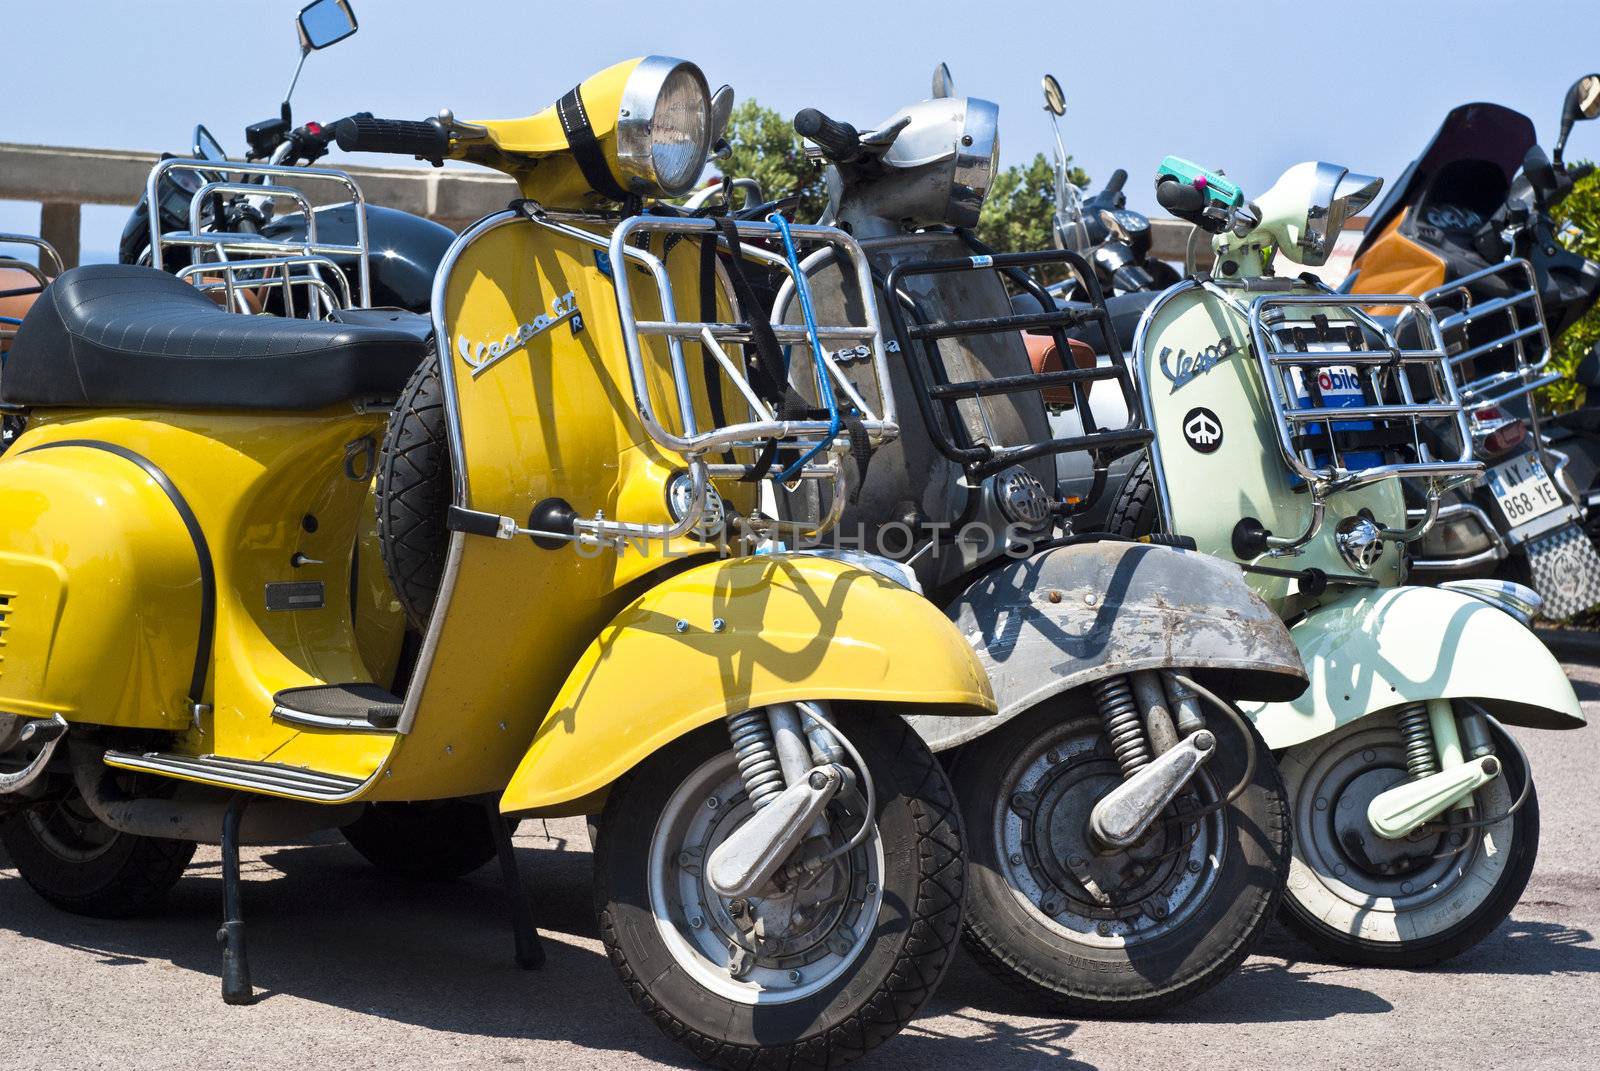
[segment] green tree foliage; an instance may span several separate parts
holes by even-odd
[[[821,167],[805,157],[802,140],[794,131],[791,121],[750,97],[735,106],[730,119],[727,136],[732,154],[717,165],[726,177],[755,177],[767,198],[776,199],[798,192],[802,196],[797,218],[805,222],[819,218],[827,203]],[[980,215],[979,238],[1002,251],[1023,251],[1053,246],[1054,179],[1052,166],[1046,155],[1038,154],[1026,166],[1014,165],[1000,172]],[[1083,170],[1073,167],[1069,177],[1081,187],[1090,181]]]
[[[1545,391],[1545,401],[1555,412],[1571,409],[1581,402],[1584,390],[1571,377],[1578,363],[1600,339],[1600,306],[1596,306],[1554,343],[1552,370],[1561,372],[1565,378]],[[1560,239],[1566,247],[1592,260],[1600,260],[1600,171],[1578,181],[1573,192],[1558,205],[1554,214],[1558,229],[1568,223],[1572,225]]]
[[[795,218],[803,222],[815,221],[827,206],[821,167],[805,157],[802,139],[795,132],[789,119],[749,98],[737,104],[732,111],[726,137],[731,149],[730,157],[718,163],[719,170],[727,177],[750,177],[758,181],[766,198],[773,201],[799,192],[802,199]]]

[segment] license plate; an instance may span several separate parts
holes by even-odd
[[[1564,504],[1554,484],[1545,472],[1537,455],[1530,453],[1512,459],[1490,468],[1487,473],[1488,483],[1508,524],[1514,528],[1560,508]]]

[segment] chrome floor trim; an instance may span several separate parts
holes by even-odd
[[[277,763],[255,762],[212,755],[194,756],[165,753],[136,753],[108,751],[105,756],[105,763],[112,767],[194,780],[209,784],[320,802],[341,802],[357,794],[368,782],[364,780],[323,773]]]

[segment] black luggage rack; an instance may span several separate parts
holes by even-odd
[[[917,403],[935,447],[976,481],[1028,460],[1065,453],[1090,453],[1095,475],[1089,492],[1075,503],[1057,503],[1064,516],[1089,509],[1103,493],[1110,462],[1149,445],[1154,434],[1142,425],[1142,408],[1116,338],[1097,278],[1087,260],[1072,251],[1056,250],[996,254],[963,230],[956,232],[974,252],[971,257],[900,264],[881,282],[890,323],[910,376]],[[959,402],[990,396],[1038,391],[1042,403],[1046,389],[1069,386],[1084,427],[1083,434],[1026,443],[995,445],[973,441],[959,413]],[[902,285],[910,277],[980,270],[993,270],[1039,302],[1041,312],[958,320],[931,320]],[[1051,336],[1064,366],[1062,370],[952,382],[937,342],[944,339],[1011,332]],[[1089,309],[1062,309],[1024,269],[1046,264],[1064,264],[1091,297]],[[1095,424],[1088,397],[1090,385],[1101,380],[1116,380],[1130,417],[1127,428],[1101,429]],[[1105,346],[1097,351],[1113,355],[1109,367],[1074,368],[1066,331],[1087,322],[1096,324]]]

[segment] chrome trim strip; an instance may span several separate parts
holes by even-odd
[[[271,717],[278,721],[307,727],[394,735],[397,730],[376,726],[362,718],[335,717],[310,713],[275,704],[271,712]]]
[[[1155,433],[1156,427],[1152,389],[1145,372],[1144,353],[1149,332],[1155,316],[1169,303],[1188,291],[1200,289],[1200,284],[1192,278],[1185,278],[1163,291],[1144,311],[1135,330],[1132,347],[1132,372],[1138,387],[1146,427]],[[1157,433],[1147,447],[1158,503],[1158,510],[1165,532],[1174,532],[1170,494],[1165,474],[1159,435]]]
[[[342,803],[358,798],[382,772],[382,767],[364,781],[273,763],[259,763],[213,755],[193,756],[172,754],[107,751],[103,760],[110,767],[191,779],[214,785],[320,803]]]
[[[458,507],[469,508],[469,485],[458,393],[453,363],[446,348],[449,335],[444,317],[445,297],[451,273],[467,247],[480,237],[499,227],[526,218],[513,211],[505,210],[485,217],[465,229],[448,248],[435,275],[430,299],[432,323],[439,363],[452,475],[452,501]],[[407,690],[401,716],[395,730],[401,737],[411,731],[439,644],[446,616],[451,603],[463,553],[465,536],[459,532],[452,532],[439,588]]]

